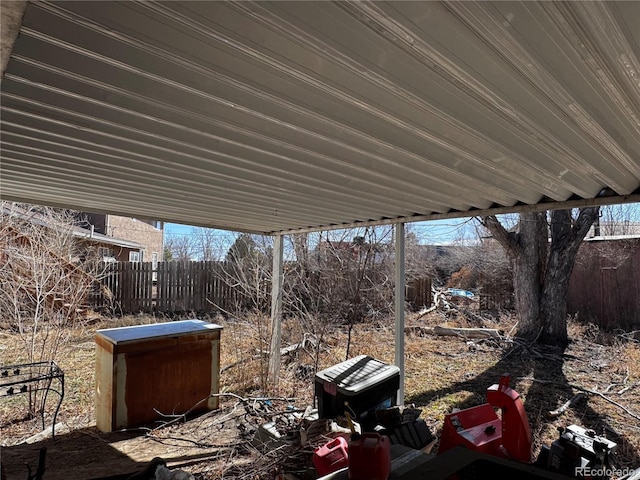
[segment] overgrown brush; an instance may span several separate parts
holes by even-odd
[[[3,202],[0,222],[0,323],[18,333],[23,348],[20,363],[55,362],[61,346],[69,341],[67,328],[82,320],[82,313],[86,307],[86,300],[100,273],[99,263],[91,248],[83,247],[74,233],[75,215],[71,212],[45,207],[29,206]],[[39,403],[35,395],[45,393],[40,391],[30,395],[30,414],[36,414],[34,410]]]

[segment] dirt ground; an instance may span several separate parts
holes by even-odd
[[[314,372],[364,353],[384,362],[394,363],[394,329],[391,321],[353,327],[350,345],[346,328],[315,329],[318,349],[311,345],[283,358],[279,388],[264,390],[266,367],[263,353],[268,347],[268,321],[258,316],[239,320],[211,319],[224,327],[222,335],[220,409],[190,418],[164,418],[159,423],[128,431],[101,433],[95,427],[95,389],[94,336],[96,329],[162,321],[151,317],[103,318],[96,315],[68,332],[69,340],[59,352],[56,360],[65,372],[65,396],[58,417],[55,440],[46,435],[29,439],[42,431],[41,418],[27,418],[26,395],[0,397],[0,456],[7,480],[26,479],[29,466],[35,472],[40,448],[47,447],[45,480],[70,479],[125,478],[157,455],[168,460],[170,468],[191,472],[197,479],[273,479],[277,473],[292,472],[299,480],[314,478],[310,468],[313,445],[286,447],[265,452],[250,443],[259,425],[272,420],[281,421],[314,405]],[[640,468],[640,342],[627,334],[602,333],[592,325],[569,324],[571,343],[564,354],[543,348],[511,349],[520,343],[511,337],[514,322],[508,317],[486,322],[483,327],[502,330],[501,339],[474,340],[457,337],[442,337],[420,331],[422,327],[435,326],[479,327],[475,324],[436,312],[420,319],[408,317],[405,350],[405,404],[414,404],[434,435],[438,437],[444,416],[454,408],[465,408],[486,402],[485,391],[505,373],[511,374],[511,386],[522,396],[531,428],[535,454],[558,437],[558,428],[576,424],[593,430],[618,444],[613,463],[617,469]],[[20,335],[6,326],[0,330],[0,363],[4,365],[25,362]],[[288,318],[284,323],[283,347],[301,341],[309,326]],[[556,417],[548,414],[581,393],[577,402]],[[55,402],[47,401],[45,424],[51,424]],[[299,425],[283,426],[295,431]]]

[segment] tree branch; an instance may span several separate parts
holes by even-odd
[[[573,227],[574,234],[581,239],[586,235],[589,229],[599,214],[599,207],[589,207],[581,208],[578,216]]]
[[[514,234],[507,231],[497,218],[495,215],[491,215],[486,217],[478,217],[479,221],[506,250],[510,251],[517,248],[517,243]]]
[[[547,417],[551,418],[555,418],[561,415],[566,409],[570,407],[582,398],[586,396],[584,392],[580,392],[574,396],[569,400],[563,404],[563,405],[552,411],[547,412]]]
[[[616,406],[633,418],[640,421],[640,416],[626,407],[615,401],[610,398],[602,393],[596,390],[588,389],[583,387],[577,386],[564,382],[558,382],[538,379],[530,377],[518,377],[518,380],[530,381],[538,383],[549,384],[567,387],[581,391],[589,394],[596,395],[600,397],[606,401]]]

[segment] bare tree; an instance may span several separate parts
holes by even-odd
[[[204,261],[213,261],[222,259],[228,248],[228,234],[215,229],[200,227],[194,227],[191,232],[191,236],[194,256],[199,260]]]
[[[635,203],[629,204],[613,205],[601,207],[599,218],[594,222],[593,235],[598,236],[629,235],[640,234],[640,205]]]
[[[220,279],[235,290],[237,301],[234,311],[225,313],[249,321],[254,330],[254,341],[258,343],[259,371],[260,386],[263,391],[268,391],[268,374],[270,335],[271,334],[269,318],[265,313],[270,305],[270,292],[272,273],[271,269],[272,261],[273,243],[272,237],[237,233],[235,240],[229,248],[225,256],[225,260],[220,264],[221,268],[216,268],[213,273]]]
[[[408,281],[419,278],[429,277],[434,279],[438,274],[436,265],[437,259],[437,249],[428,243],[428,241],[421,237],[413,225],[407,224],[405,228],[405,273]]]
[[[195,251],[194,241],[190,235],[178,234],[171,234],[166,237],[164,242],[166,251],[170,252],[170,258],[175,261],[191,261]]]
[[[406,257],[406,268],[407,280],[429,276],[437,287],[449,284],[452,275],[461,269],[466,268],[478,273],[471,265],[477,258],[477,251],[478,243],[475,230],[471,229],[468,220],[460,223],[443,226],[439,224],[433,233],[428,221],[418,228],[408,225],[405,243]]]
[[[390,242],[392,227],[378,227],[327,232],[291,237],[292,250],[295,254],[296,262],[290,265],[286,272],[284,297],[289,310],[306,323],[305,328],[321,338],[331,326],[346,325],[351,333],[355,325],[367,319],[382,318],[389,314],[393,307],[393,247]],[[347,345],[347,357],[349,354],[349,345]]]
[[[270,287],[272,274],[271,270],[272,258],[272,240],[269,236],[252,235],[244,233],[238,235],[226,254],[222,271],[224,275],[223,280],[233,287],[241,300],[237,306],[238,310],[258,312],[266,311],[270,304]]]
[[[56,360],[60,346],[67,341],[68,329],[64,328],[82,320],[81,313],[86,306],[87,297],[102,275],[102,268],[96,251],[90,247],[81,245],[74,233],[75,213],[44,207],[3,203],[0,224],[0,321],[19,331],[24,347],[24,357],[30,363]],[[31,410],[37,402],[33,398],[30,406]]]
[[[289,338],[293,343],[301,342],[306,345],[303,349],[316,368],[323,338],[330,329],[338,325],[347,325],[350,330],[358,323],[368,318],[385,316],[393,309],[393,293],[392,276],[393,249],[389,242],[392,229],[387,227],[313,233],[287,236],[284,267],[283,308],[286,321],[295,323],[296,327],[283,332],[286,337],[297,331],[303,338]],[[237,305],[237,312],[227,312],[238,318],[257,318],[256,312],[268,312],[270,300],[273,258],[273,241],[271,237],[239,234],[225,256],[224,268],[216,273],[220,279],[235,289],[244,300]],[[263,324],[254,321],[257,335],[268,345]],[[305,338],[314,340],[304,343]]]
[[[519,319],[518,328],[518,335],[541,343],[564,347],[568,344],[566,299],[571,273],[580,244],[598,215],[599,207],[590,207],[577,210],[574,218],[571,210],[559,210],[520,214],[518,223],[515,229],[507,230],[494,215],[478,219],[504,248],[512,264],[516,313]]]

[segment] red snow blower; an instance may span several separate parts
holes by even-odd
[[[519,394],[509,387],[510,376],[506,374],[501,376],[499,383],[487,388],[487,403],[445,415],[438,455],[458,446],[484,454],[527,464],[568,477],[595,480],[607,480],[611,457],[617,446],[614,442],[596,435],[594,431],[574,425],[560,429],[560,438],[549,447],[543,447],[538,458],[533,461],[530,427],[525,409]],[[500,409],[501,417],[497,415],[495,409]]]
[[[515,460],[526,463],[530,463],[532,459],[532,450],[531,437],[528,419],[520,396],[517,392],[509,387],[510,375],[502,375],[498,384],[493,385],[487,389],[487,403],[449,414],[445,418],[438,453],[442,453],[458,445],[487,454]],[[500,419],[493,408],[499,408],[502,414]]]

